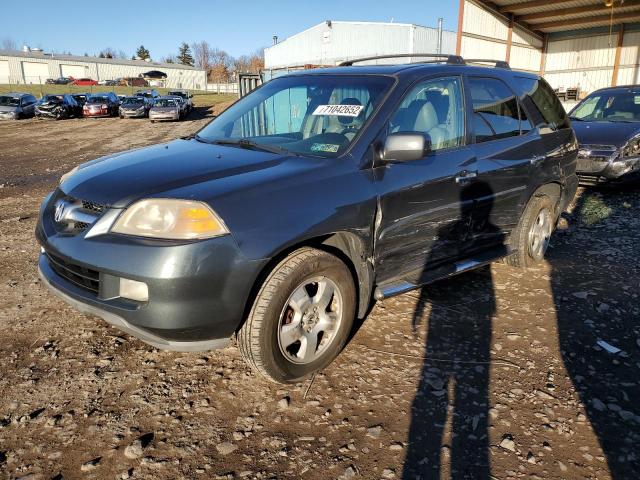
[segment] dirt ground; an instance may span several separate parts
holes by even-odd
[[[39,202],[46,192],[54,188],[60,175],[80,163],[108,153],[188,135],[208,121],[203,110],[188,121],[162,124],[120,119],[4,122],[0,129],[0,478],[228,478],[331,479],[335,478],[636,479],[640,471],[640,261],[640,193],[633,189],[606,191],[582,190],[566,227],[555,234],[546,265],[525,272],[498,264],[377,304],[338,359],[310,382],[289,387],[269,383],[246,367],[234,346],[215,352],[186,354],[157,350],[106,325],[103,321],[80,314],[47,292],[35,273],[38,248],[33,234]]]

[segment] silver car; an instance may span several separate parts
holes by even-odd
[[[0,95],[0,119],[17,119],[33,117],[35,112],[35,106],[37,99],[32,94],[15,92]]]
[[[183,108],[181,103],[176,97],[158,97],[149,111],[149,118],[152,122],[162,120],[172,120],[176,121],[181,119]]]

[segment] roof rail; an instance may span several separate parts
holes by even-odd
[[[407,54],[395,54],[366,57],[342,62],[337,66],[351,66],[355,63],[374,60],[393,58],[401,58],[424,57],[446,60],[447,63],[451,64],[464,65],[465,62],[463,58],[457,55],[456,55],[425,53],[411,53]]]
[[[487,59],[465,59],[463,60],[467,63],[477,63],[475,64],[487,63],[494,64],[496,68],[508,69],[509,70],[511,69],[509,63],[505,61],[501,60]]]

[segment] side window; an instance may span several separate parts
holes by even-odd
[[[415,86],[406,96],[397,111],[391,118],[389,129],[391,133],[402,132],[421,132],[429,136],[433,151],[459,146],[463,144],[464,134],[464,107],[461,83],[460,79],[456,77],[449,77],[424,81]]]
[[[565,110],[554,92],[544,79],[524,77],[515,77],[525,93],[528,104],[535,112],[538,117],[535,121],[537,125],[544,124],[554,130],[569,128],[570,126]]]
[[[473,108],[473,122],[476,138],[476,143],[479,143],[521,135],[521,122],[519,105],[516,97],[510,89],[500,80],[493,78],[486,78],[470,77],[468,81]],[[522,132],[528,131],[532,128],[522,110]]]
[[[299,132],[307,111],[308,101],[307,88],[300,86],[276,92],[276,94],[265,99],[254,108],[236,121],[232,128],[232,136],[251,137],[295,133]]]

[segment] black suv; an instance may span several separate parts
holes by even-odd
[[[235,334],[244,357],[256,370],[279,382],[295,382],[328,365],[345,345],[355,318],[364,318],[374,297],[380,300],[499,259],[524,267],[541,262],[558,216],[575,194],[577,143],[565,112],[548,84],[536,75],[511,71],[506,64],[495,68],[469,66],[461,57],[452,56],[429,63],[382,66],[347,66],[301,72],[271,80],[234,104],[195,135],[172,142],[120,153],[86,163],[64,175],[58,188],[43,200],[36,233],[42,248],[38,266],[43,281],[64,300],[159,348],[189,351],[222,347]]]

